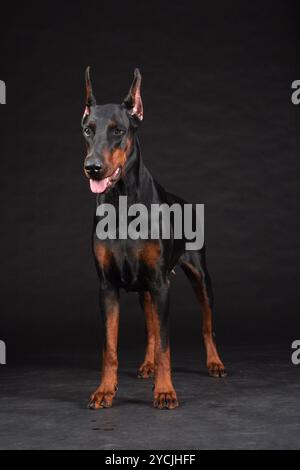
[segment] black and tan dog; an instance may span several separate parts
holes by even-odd
[[[105,338],[103,356],[102,376],[100,386],[92,396],[89,405],[91,409],[107,408],[111,406],[117,390],[118,357],[117,352],[119,317],[119,293],[121,288],[139,293],[141,303],[145,313],[147,328],[147,345],[145,359],[138,372],[140,378],[147,378],[154,375],[154,407],[172,409],[178,407],[178,399],[172,382],[168,326],[169,320],[169,303],[170,277],[176,265],[180,265],[192,283],[203,313],[203,333],[207,356],[207,365],[210,375],[214,377],[224,377],[226,373],[217,351],[213,336],[212,323],[212,294],[211,283],[206,266],[204,247],[199,251],[186,251],[185,244],[186,240],[165,239],[155,240],[134,240],[130,239],[100,240],[96,234],[97,219],[95,218],[93,249],[100,282],[100,303],[105,325]],[[165,191],[153,178],[143,163],[136,131],[143,118],[143,106],[141,98],[141,76],[139,70],[135,70],[134,79],[129,92],[122,104],[97,105],[93,92],[88,68],[86,72],[86,106],[82,122],[82,128],[87,147],[87,154],[84,164],[84,172],[89,180],[92,192],[97,194],[97,205],[108,203],[118,207],[119,196],[127,196],[128,204],[141,203],[150,208],[151,204],[185,204],[182,200]]]

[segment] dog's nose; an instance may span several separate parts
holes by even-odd
[[[99,162],[86,162],[85,165],[85,169],[88,174],[93,174],[95,175],[100,174],[103,168],[103,165]]]

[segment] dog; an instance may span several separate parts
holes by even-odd
[[[226,371],[218,353],[214,338],[212,323],[213,298],[211,281],[207,270],[204,245],[199,251],[186,251],[185,239],[147,239],[143,240],[121,239],[100,240],[96,234],[97,218],[95,215],[93,238],[93,252],[100,283],[100,306],[104,322],[105,334],[101,383],[89,402],[89,409],[98,409],[111,407],[117,391],[118,356],[117,351],[120,304],[120,289],[137,292],[146,317],[147,335],[147,344],[145,358],[138,371],[138,377],[143,378],[154,377],[154,408],[174,410],[179,404],[176,392],[172,383],[168,326],[169,316],[170,279],[175,266],[179,265],[190,280],[201,307],[203,318],[203,336],[206,349],[209,375],[213,377],[226,377]],[[97,105],[90,77],[90,70],[88,66],[85,76],[86,98],[84,114],[82,120],[82,131],[86,143],[87,153],[84,162],[84,172],[90,183],[90,190],[97,195],[97,206],[104,204],[118,205],[118,201],[121,196],[126,196],[129,204],[141,203],[148,207],[155,203],[184,205],[185,201],[169,193],[155,181],[143,162],[137,132],[139,126],[143,120],[143,105],[141,95],[141,75],[139,69],[135,69],[134,76],[129,92],[121,104]]]

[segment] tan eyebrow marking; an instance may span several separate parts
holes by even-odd
[[[95,131],[96,127],[96,122],[94,121],[90,121],[88,124],[88,126],[92,128],[93,131]]]
[[[114,121],[110,120],[109,123],[109,127],[112,128],[118,127],[118,124]]]

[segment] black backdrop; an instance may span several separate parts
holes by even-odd
[[[1,16],[1,79],[7,83],[7,105],[0,107],[1,131],[1,297],[0,338],[7,341],[11,355],[26,351],[50,351],[62,348],[80,349],[98,346],[100,326],[97,301],[97,280],[90,248],[90,236],[94,206],[94,198],[82,173],[84,147],[79,125],[83,110],[83,79],[85,66],[90,65],[98,102],[119,102],[127,93],[135,66],[139,66],[143,75],[143,93],[145,120],[140,132],[144,160],[153,173],[166,188],[191,201],[206,204],[206,238],[209,266],[214,282],[216,302],[216,327],[219,338],[224,343],[292,341],[299,333],[299,225],[297,204],[299,199],[299,145],[297,125],[300,109],[291,104],[291,82],[299,77],[299,51],[296,1],[249,2],[231,1],[168,2],[124,1],[105,2],[99,1],[26,3],[6,7]],[[172,292],[172,326],[174,343],[185,347],[200,342],[200,318],[192,292],[183,275],[177,272]],[[143,318],[134,294],[124,298],[121,328],[121,343],[127,346],[140,345],[143,340]]]

